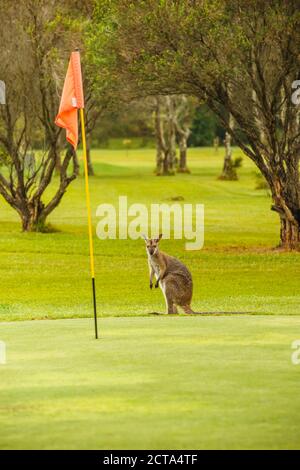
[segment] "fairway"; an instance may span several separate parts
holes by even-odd
[[[0,312],[0,464],[22,464],[32,467],[45,456],[49,465],[74,465],[122,465],[131,469],[143,465],[169,465],[220,464],[220,450],[300,450],[300,77],[299,73],[300,21],[298,1],[256,2],[167,0],[20,1],[0,0]],[[222,463],[233,456],[226,451]],[[53,451],[35,454],[27,450]]]
[[[96,150],[92,153],[96,175],[90,180],[94,231],[99,220],[96,216],[97,206],[102,203],[118,204],[118,196],[127,195],[129,204],[137,202],[148,206],[152,203],[173,203],[172,198],[183,197],[182,203],[205,204],[205,239],[203,251],[185,251],[185,240],[162,240],[161,249],[183,261],[192,272],[194,281],[194,310],[211,312],[218,311],[248,312],[258,314],[299,314],[300,298],[299,289],[300,253],[279,253],[273,249],[279,242],[279,217],[270,210],[271,200],[266,190],[255,190],[255,168],[248,158],[244,158],[239,181],[227,182],[217,180],[222,167],[223,153],[221,148],[217,156],[212,148],[189,149],[189,163],[192,173],[167,177],[155,177],[153,173],[155,158],[155,149],[141,149],[128,151]],[[14,320],[85,317],[91,314],[87,227],[84,187],[84,180],[82,175],[71,185],[57,210],[50,216],[49,221],[58,233],[21,233],[19,220],[14,211],[0,199],[0,268],[1,278],[6,280],[0,284],[0,320]],[[147,259],[144,240],[100,240],[95,237],[96,273],[96,283],[100,315],[111,316],[127,316],[146,315],[153,311],[164,312],[165,306],[161,291],[149,289]],[[241,156],[241,151],[234,148],[234,156]],[[54,178],[50,193],[58,180]]]
[[[170,203],[180,196],[180,203],[205,204],[205,241],[203,251],[184,251],[184,240],[161,240],[161,249],[183,261],[191,270],[194,281],[193,309],[204,312],[226,312],[222,315],[188,316],[156,316],[150,312],[165,312],[164,300],[160,289],[149,290],[147,259],[144,240],[95,240],[96,280],[101,340],[94,341],[89,267],[84,182],[82,174],[70,187],[59,207],[48,220],[56,231],[52,233],[21,233],[19,220],[9,206],[0,201],[0,275],[0,339],[7,345],[7,365],[0,365],[0,448],[5,449],[254,449],[299,448],[300,437],[299,424],[300,403],[299,390],[300,367],[291,363],[291,343],[300,337],[299,253],[281,253],[274,249],[278,241],[279,219],[270,209],[271,200],[266,190],[255,190],[255,167],[245,158],[237,182],[218,181],[223,159],[222,150],[216,155],[211,148],[189,150],[189,163],[192,173],[166,177],[155,177],[153,173],[155,150],[149,149],[124,151],[94,150],[93,157],[96,176],[90,179],[94,232],[97,224],[96,210],[98,205],[105,202],[117,204],[119,195],[127,195],[129,203]],[[54,192],[55,177],[49,191]],[[242,154],[234,148],[234,156]]]
[[[288,449],[299,448],[300,431],[299,426],[300,401],[299,392],[299,367],[291,364],[291,344],[300,328],[300,318],[280,317],[261,316],[197,317],[112,318],[100,321],[101,340],[95,341],[92,337],[92,321],[86,319],[5,323],[1,325],[1,336],[7,343],[7,365],[1,367],[0,396],[1,448],[28,449],[203,449],[251,448]]]

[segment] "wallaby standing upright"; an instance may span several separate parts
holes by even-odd
[[[185,312],[190,314],[194,313],[190,306],[192,298],[193,286],[192,278],[191,274],[185,265],[177,259],[159,251],[159,242],[162,237],[161,233],[157,239],[149,239],[143,235],[146,243],[146,249],[148,256],[148,260],[150,275],[150,287],[152,290],[153,284],[153,276],[155,275],[156,279],[155,288],[160,286],[165,298],[168,314],[177,314],[177,306],[181,307]]]

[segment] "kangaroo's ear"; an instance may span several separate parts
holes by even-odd
[[[145,241],[147,244],[148,238],[145,236],[147,235],[142,234],[142,237]]]
[[[163,235],[161,234],[159,234],[159,236],[156,240],[158,243],[160,241]]]

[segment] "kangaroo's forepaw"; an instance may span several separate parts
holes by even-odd
[[[156,288],[160,287],[159,286],[159,282],[156,282],[155,287]]]
[[[153,284],[151,282],[150,284],[150,289],[154,288],[153,287]]]

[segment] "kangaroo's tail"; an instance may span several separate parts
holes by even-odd
[[[193,311],[190,305],[183,305],[181,306],[185,313],[188,314],[201,314],[201,312],[197,312]]]

